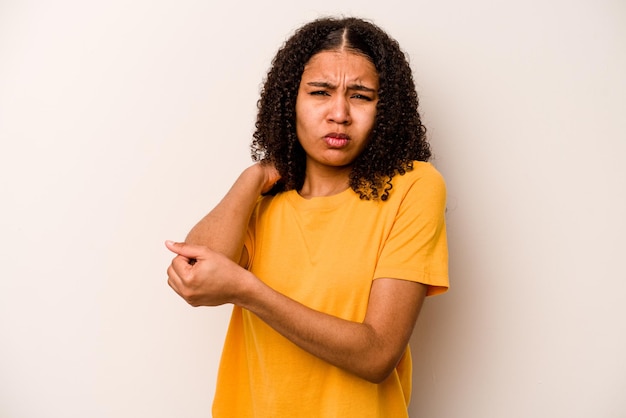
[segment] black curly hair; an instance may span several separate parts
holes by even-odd
[[[418,110],[418,98],[411,69],[407,59],[399,44],[375,24],[359,18],[336,18],[329,17],[318,19],[304,25],[291,36],[279,50],[273,60],[257,103],[258,111],[251,147],[252,159],[256,162],[272,162],[281,175],[281,181],[269,192],[273,194],[287,190],[300,190],[304,182],[306,166],[306,155],[297,138],[295,105],[301,79],[306,63],[317,53],[345,48],[365,56],[374,64],[379,76],[379,98],[375,123],[368,144],[352,165],[349,181],[350,187],[364,199],[387,199],[392,188],[392,178],[397,174],[402,175],[413,168],[413,161],[428,161],[431,155],[430,147],[426,139],[426,129],[423,125]]]

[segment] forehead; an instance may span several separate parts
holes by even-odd
[[[374,65],[366,56],[356,53],[344,51],[323,51],[318,53],[311,57],[304,67],[303,78],[307,77],[317,77],[334,78],[338,77],[374,81],[378,81],[378,74]]]

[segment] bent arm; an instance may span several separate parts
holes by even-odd
[[[166,242],[167,248],[178,254],[168,269],[168,284],[192,306],[213,306],[232,303],[249,310],[278,332],[298,346],[321,359],[371,382],[378,383],[384,380],[393,370],[404,353],[426,294],[427,285],[398,279],[379,278],[373,281],[367,311],[363,322],[353,322],[314,310],[270,288],[253,274],[217,252],[205,247],[179,243]],[[190,264],[189,259],[195,259],[196,263]]]
[[[374,281],[365,318],[362,323],[344,320],[309,308],[273,290],[256,278],[249,282],[247,291],[238,296],[237,304],[251,311],[278,332],[304,350],[332,364],[371,382],[379,383],[389,376],[398,363],[405,351],[426,294],[427,286],[419,283],[396,279],[382,278]]]
[[[249,220],[258,197],[270,188],[279,178],[277,171],[270,165],[263,165],[258,163],[249,167],[243,171],[228,192],[215,208],[199,221],[190,231],[185,239],[186,243],[202,245],[220,253],[237,262],[241,261],[243,245]]]

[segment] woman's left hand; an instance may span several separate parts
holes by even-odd
[[[216,306],[228,303],[235,303],[242,284],[249,272],[225,256],[204,246],[166,241],[166,247],[171,251],[177,254],[168,268],[168,283],[173,290],[192,306]]]

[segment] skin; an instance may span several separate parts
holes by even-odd
[[[166,242],[166,247],[176,254],[168,270],[168,285],[192,306],[213,306],[232,303],[252,312],[292,342],[315,356],[371,382],[380,383],[389,376],[405,351],[426,293],[426,285],[393,278],[378,278],[373,281],[366,317],[362,323],[347,321],[309,308],[271,289],[245,268],[248,257],[243,245],[247,224],[258,196],[269,189],[280,177],[272,165],[255,164],[244,171],[220,203],[191,230],[184,243]],[[306,198],[331,195],[347,189],[350,166],[367,143],[376,115],[378,77],[372,64],[363,56],[339,50],[322,52],[314,56],[305,67],[296,103],[298,137],[307,154],[307,165],[304,185],[300,194]]]
[[[296,102],[296,131],[299,141],[306,153],[307,169],[304,185],[300,193],[304,197],[322,196],[332,194],[336,190],[319,188],[323,185],[334,185],[344,191],[348,186],[348,176],[353,162],[366,146],[375,121],[379,84],[378,75],[373,64],[365,56],[341,51],[325,51],[313,56],[304,68]]]

